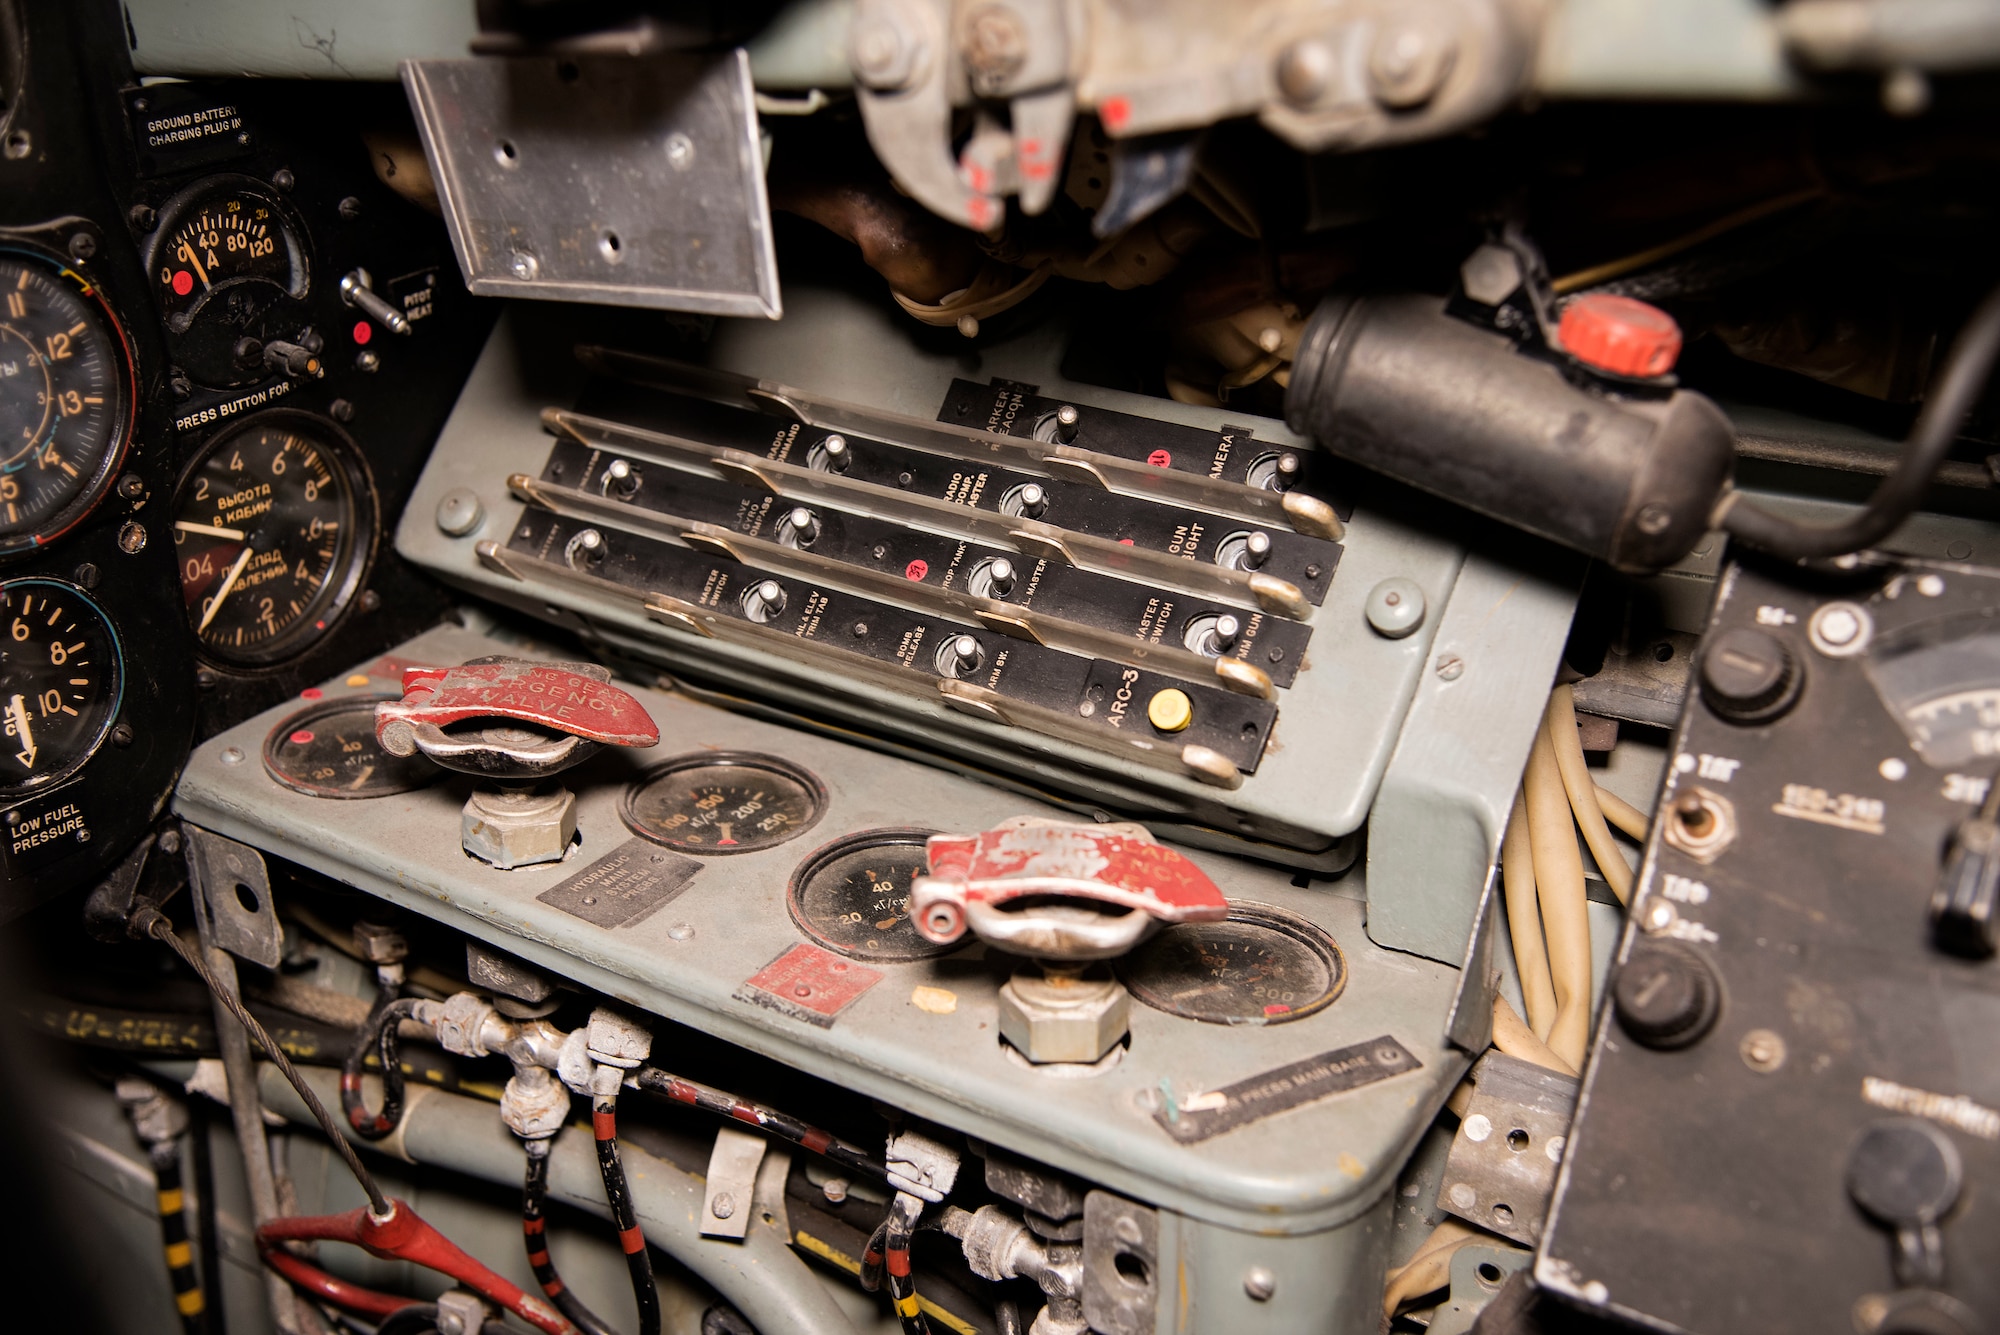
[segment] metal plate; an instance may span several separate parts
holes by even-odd
[[[918,934],[907,912],[912,879],[927,869],[926,841],[933,831],[918,829],[883,829],[848,836],[814,852],[795,871],[788,886],[787,907],[796,926],[813,941],[849,957],[874,961],[907,962],[946,954],[957,947],[931,943]]]
[[[318,798],[354,800],[379,797],[414,790],[437,780],[446,772],[420,754],[395,758],[382,750],[375,736],[375,705],[401,697],[369,694],[320,700],[285,718],[268,733],[261,752],[267,774],[283,786]]]
[[[1185,923],[1169,927],[1119,963],[1119,973],[1136,999],[1169,1014],[1212,1024],[1260,1026],[1294,1021],[1322,1010],[1338,998],[1347,981],[1346,961],[1333,937],[1305,920],[1262,904],[1237,903],[1222,923]]]
[[[634,306],[776,319],[782,312],[748,59],[740,49],[715,56],[667,54],[642,58],[493,58],[404,62],[402,73],[467,287],[476,294]]]
[[[815,826],[824,810],[824,788],[813,774],[775,757],[739,752],[705,752],[679,757],[651,770],[626,790],[619,813],[627,827],[642,838],[681,852],[710,857],[755,852],[787,842]]]

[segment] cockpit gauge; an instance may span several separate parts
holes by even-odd
[[[94,753],[117,718],[123,695],[123,667],[118,636],[105,612],[77,587],[54,579],[24,578],[0,584],[0,731],[0,793],[16,794],[47,787],[75,773]]]
[[[300,303],[309,291],[311,274],[305,246],[288,207],[270,189],[247,177],[223,176],[198,183],[164,206],[148,251],[148,266],[176,362],[194,381],[218,388],[264,380],[271,372],[265,351],[272,341],[293,344],[309,337]]]
[[[913,879],[928,869],[926,842],[933,831],[916,829],[878,829],[849,836],[814,852],[794,873],[788,887],[788,909],[796,926],[815,943],[850,957],[874,961],[907,962],[946,954],[957,947],[932,943],[918,933],[908,913]]]
[[[358,588],[371,551],[375,525],[375,502],[367,471],[357,451],[334,426],[306,414],[277,410],[246,420],[214,439],[199,455],[179,486],[174,517],[176,551],[187,618],[206,657],[249,666],[296,655],[323,636],[346,610]]]
[[[1237,902],[1222,922],[1181,924],[1167,927],[1116,966],[1134,997],[1157,1010],[1206,1023],[1245,1026],[1271,1025],[1300,1019],[1325,1008],[1338,998],[1346,983],[1346,961],[1332,937],[1307,920],[1270,906]]]
[[[95,287],[76,272],[30,251],[0,247],[0,555],[44,545],[76,524],[89,512],[114,478],[131,436],[135,398],[126,336]]]
[[[716,752],[683,756],[651,770],[628,789],[621,807],[621,816],[632,831],[663,846],[701,857],[756,852],[789,841],[816,823],[824,806],[823,788],[808,772],[774,757],[746,753]]]
[[[263,748],[263,762],[269,775],[285,787],[316,797],[330,799],[367,799],[410,791],[430,784],[447,772],[418,752],[399,758],[382,750],[375,733],[375,705],[400,696],[362,695],[320,700],[283,719],[269,734]]]

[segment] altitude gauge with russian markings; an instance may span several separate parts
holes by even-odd
[[[134,405],[129,349],[123,331],[94,286],[74,271],[32,252],[0,246],[0,555],[44,545],[76,524],[91,510],[115,476],[131,435]]]
[[[1325,1008],[1338,998],[1346,983],[1346,962],[1335,941],[1316,925],[1285,911],[1259,904],[1236,903],[1222,922],[1178,924],[1167,928],[1119,962],[1116,968],[1135,998],[1157,1010],[1206,1023],[1241,1026],[1271,1025],[1300,1019]]]
[[[46,787],[74,774],[94,754],[119,712],[123,690],[123,665],[117,633],[102,608],[75,586],[56,580],[25,578],[0,584],[0,711],[5,713],[0,739],[0,792],[14,794]]]
[[[928,870],[927,839],[934,831],[915,829],[880,829],[849,836],[814,852],[794,873],[788,887],[788,909],[796,926],[815,943],[847,956],[873,961],[908,962],[950,953],[957,946],[933,944],[918,933],[908,913],[913,879]]]
[[[335,427],[309,415],[281,410],[248,419],[214,439],[195,460],[179,487],[174,518],[176,550],[187,617],[204,654],[228,663],[261,664],[298,654],[326,634],[345,611],[361,582],[375,534],[375,503],[370,479],[357,451]]]
[[[272,342],[295,343],[306,337],[302,301],[310,287],[310,269],[300,230],[293,222],[289,208],[268,188],[248,177],[218,176],[199,182],[164,205],[146,256],[153,286],[176,361],[193,379],[208,386],[227,387],[262,380],[271,373],[265,347]]]
[[[669,848],[703,857],[753,852],[786,842],[817,823],[824,805],[824,792],[817,780],[803,769],[773,757],[748,753],[716,752],[682,756],[650,771],[628,789],[621,807],[622,818],[634,833]]]

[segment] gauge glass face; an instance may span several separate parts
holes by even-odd
[[[221,660],[246,663],[270,661],[300,651],[325,634],[344,609],[359,580],[372,536],[372,504],[365,496],[366,480],[346,443],[326,425],[298,414],[271,414],[245,422],[215,440],[204,451],[181,484],[175,515],[176,550],[187,617],[205,653]]]
[[[408,757],[394,757],[381,749],[375,733],[375,707],[379,702],[400,697],[370,695],[332,699],[310,705],[280,722],[267,737],[262,754],[267,773],[282,785],[318,798],[354,800],[385,796],[421,788],[441,777],[445,771],[418,752]]]
[[[262,345],[272,339],[299,339],[304,324],[295,304],[309,289],[309,270],[303,248],[282,204],[254,183],[227,177],[202,184],[166,207],[151,250],[152,280],[177,360],[193,378],[205,384],[227,386],[267,378]]]
[[[122,698],[122,663],[117,634],[101,608],[74,586],[53,580],[23,579],[0,584],[0,709],[4,709],[4,739],[0,739],[0,791],[14,793],[48,786],[76,772],[97,749],[118,713]]]
[[[1866,675],[1919,754],[1932,766],[1948,769],[1969,765],[1991,766],[2000,755],[2000,630],[1987,615],[1947,618],[1907,629],[1879,640],[1862,664]]]
[[[802,833],[818,820],[823,804],[821,787],[808,773],[775,758],[727,753],[689,756],[652,771],[627,791],[621,815],[632,832],[674,850],[705,856],[740,854],[777,846]]]
[[[957,948],[928,941],[917,932],[908,912],[912,881],[927,870],[926,842],[931,830],[884,830],[851,836],[816,852],[795,873],[788,888],[788,908],[797,927],[816,943],[850,957],[875,961],[906,962],[943,955]]]
[[[1121,962],[1119,969],[1134,997],[1160,1011],[1207,1023],[1258,1026],[1298,1020],[1331,1004],[1345,987],[1345,961],[1332,937],[1304,919],[1263,905],[1237,904],[1223,922],[1169,926]]]
[[[124,453],[131,417],[129,363],[124,337],[92,287],[74,273],[23,253],[0,250],[0,554],[46,542],[81,519],[100,495]]]

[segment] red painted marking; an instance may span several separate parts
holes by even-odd
[[[881,972],[848,962],[819,947],[803,943],[792,947],[745,981],[747,985],[782,1001],[786,1006],[829,1017],[836,1015],[884,977]]]
[[[298,745],[308,745],[314,740],[314,735],[310,730],[300,729],[290,735],[289,741]]]
[[[739,841],[729,838],[723,838],[718,840],[718,846],[733,846],[738,845]]]
[[[360,1090],[361,1086],[361,1076],[357,1073],[343,1072],[340,1081],[340,1088],[344,1091]]]
[[[566,1285],[557,1275],[542,1285],[545,1294],[552,1299],[559,1297],[566,1289]]]
[[[826,1132],[815,1128],[809,1130],[800,1143],[807,1149],[817,1153],[823,1153],[832,1142],[832,1136]]]
[[[1267,1016],[1271,1016],[1289,1013],[1291,1009],[1288,1005],[1274,1003],[1264,1007],[1263,1013]]]
[[[174,273],[172,279],[172,288],[176,295],[185,296],[191,292],[193,284],[193,276],[189,271],[181,270]]]
[[[1035,180],[1048,179],[1053,173],[1053,164],[1045,160],[1035,159],[1022,162],[1020,170],[1023,176]]]
[[[1147,463],[1152,466],[1160,468],[1171,467],[1172,459],[1171,453],[1163,449],[1158,449],[1151,452],[1147,458]]]
[[[1023,157],[1035,157],[1040,155],[1042,148],[1040,139],[1029,138],[1021,141],[1020,150]]]
[[[905,578],[915,581],[922,581],[927,577],[929,570],[927,562],[920,558],[909,562],[905,569]]]
[[[616,1122],[614,1113],[594,1111],[592,1117],[594,1135],[597,1140],[616,1140]]]
[[[906,1249],[897,1248],[886,1251],[887,1269],[890,1274],[899,1278],[907,1277],[911,1272],[911,1263],[909,1254]]]
[[[1134,545],[1134,540],[1130,537],[1118,539],[1119,544],[1130,546]]]
[[[1100,116],[1106,127],[1115,131],[1120,129],[1129,121],[1131,112],[1129,102],[1124,96],[1108,98],[1100,106]]]
[[[301,698],[309,700],[317,700],[323,697],[323,691],[316,687],[309,687],[301,691]]]
[[[372,326],[365,320],[355,322],[352,331],[352,337],[354,342],[359,345],[365,345],[372,340]]]
[[[540,1267],[549,1263],[550,1254],[547,1249],[528,1252],[527,1257],[532,1267]]]
[[[642,1230],[636,1226],[630,1229],[620,1230],[619,1237],[622,1248],[627,1255],[633,1255],[643,1252],[646,1246]]]
[[[736,1120],[742,1121],[754,1125],[762,1126],[762,1119],[757,1109],[747,1105],[737,1104],[730,1109],[730,1116]]]
[[[991,222],[995,206],[993,201],[983,196],[976,196],[967,203],[967,213],[974,230],[986,231]]]
[[[524,1219],[523,1224],[524,1233],[533,1236],[540,1236],[545,1232],[546,1224],[545,1219],[538,1217],[530,1219]]]
[[[990,180],[989,173],[983,168],[969,162],[964,166],[968,185],[974,190],[982,194],[987,192]]]

